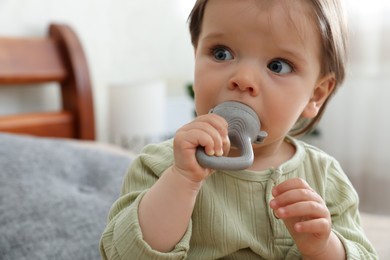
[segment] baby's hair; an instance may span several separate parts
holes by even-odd
[[[298,121],[290,132],[290,134],[296,136],[306,134],[313,130],[321,118],[329,99],[335,92],[342,83],[345,77],[347,54],[347,31],[346,20],[342,4],[342,0],[299,0],[309,3],[313,7],[314,15],[321,38],[323,58],[322,61],[322,76],[333,73],[335,78],[335,87],[331,94],[321,107],[317,116],[310,120],[300,119]],[[213,0],[197,0],[188,18],[192,45],[197,48],[199,38],[202,28],[202,23],[205,10],[207,3]],[[261,0],[264,1],[271,1],[269,0]]]

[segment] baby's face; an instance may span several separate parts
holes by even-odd
[[[313,18],[311,7],[305,1],[299,0],[274,1],[258,0],[209,0],[205,12],[201,31],[195,55],[195,77],[194,88],[196,99],[196,110],[198,115],[205,114],[218,103],[229,100],[240,101],[252,107],[258,114],[261,120],[263,130],[267,131],[270,135],[267,139],[278,138],[285,136],[300,116],[308,117],[314,117],[317,111],[307,108],[312,105],[312,97],[316,96],[315,88],[324,83],[320,77],[321,65],[320,67],[321,52],[320,36]]]

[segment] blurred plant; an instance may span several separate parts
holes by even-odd
[[[186,86],[187,92],[189,96],[193,99],[194,99],[194,98],[193,84],[192,83],[188,83]]]
[[[193,88],[193,84],[192,83],[188,83],[187,85],[186,83],[186,87],[187,93],[192,99],[193,101],[195,97],[195,96]],[[196,113],[195,109],[193,113],[194,117],[198,116],[196,114]]]

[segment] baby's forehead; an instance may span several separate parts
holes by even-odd
[[[256,8],[252,9],[260,14],[258,15],[264,15],[268,16],[270,22],[278,22],[277,19],[281,19],[289,25],[299,30],[299,32],[304,33],[304,29],[311,27],[317,29],[318,25],[317,24],[315,9],[313,5],[312,1],[306,0],[280,0],[276,1],[268,0],[250,0],[249,2],[254,1]]]
[[[219,12],[225,12],[226,6],[233,2],[233,3],[240,7],[236,9],[236,15],[244,18],[252,12],[257,13],[258,16],[268,16],[270,23],[281,18],[298,29],[302,29],[303,25],[308,25],[318,27],[317,24],[315,9],[311,0],[276,0],[278,1],[270,0],[208,0],[204,11],[203,18],[210,8],[210,6],[214,6],[214,11]]]
[[[210,27],[216,26],[220,29],[226,27],[234,28],[236,23],[237,30],[241,30],[252,29],[255,33],[257,25],[262,24],[273,31],[274,36],[282,36],[291,35],[299,37],[302,40],[308,37],[313,37],[316,33],[318,36],[319,30],[314,8],[311,2],[306,0],[280,0],[276,1],[268,0],[209,0],[206,6],[203,18],[203,24],[206,19],[206,24],[202,29],[206,30]],[[224,16],[229,18],[221,20],[220,17],[224,18]]]

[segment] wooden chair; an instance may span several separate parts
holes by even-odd
[[[81,45],[75,33],[69,26],[60,24],[50,24],[47,37],[37,38],[18,38],[0,37],[0,85],[27,87],[32,84],[54,82],[60,85],[62,101],[62,110],[59,111],[0,116],[0,132],[8,132],[18,134],[29,134],[37,136],[69,138],[95,140],[94,113],[90,79],[87,62]]]

